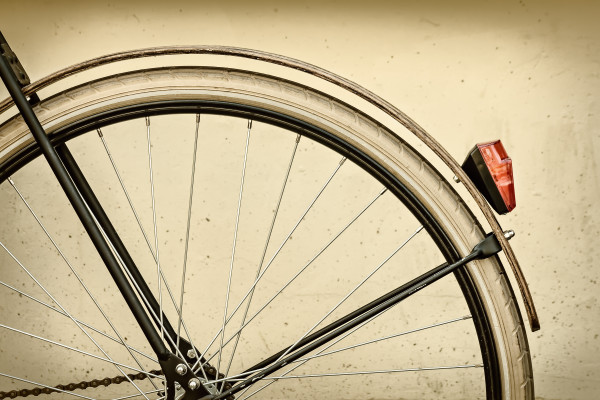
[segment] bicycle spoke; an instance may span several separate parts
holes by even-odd
[[[255,281],[258,279],[263,265],[273,230],[288,180],[298,146],[300,141],[301,135],[297,135],[295,143],[290,160],[288,165],[279,197],[275,208],[274,213],[263,250],[257,271]],[[241,334],[241,329],[237,334],[229,362],[224,375],[227,376],[229,372],[239,341]],[[242,318],[241,325],[243,325],[246,319],[256,285],[253,285]]]
[[[140,393],[142,393],[141,389],[133,382],[105,351],[90,335],[75,319],[46,289],[31,273],[0,240],[0,245],[9,255],[22,269],[46,294],[60,309],[68,315],[68,316],[77,326],[93,343],[108,359],[112,361],[115,367]],[[143,396],[148,400],[149,400],[145,395]]]
[[[298,363],[283,373],[282,377],[297,369],[312,359],[317,357],[325,352],[369,323],[397,306],[399,304],[396,304],[391,307],[381,311],[356,326],[340,336],[311,356],[303,360],[297,360],[293,363]],[[237,397],[244,400],[270,386],[278,380],[273,380],[258,389],[247,397],[242,398],[243,395],[252,388],[253,384],[249,385],[238,394]],[[232,377],[233,378],[244,377],[240,379],[232,379],[232,381],[242,381],[246,379],[247,375],[250,375],[265,369],[249,371]],[[464,319],[468,319],[472,316],[465,316]]]
[[[141,292],[139,287],[137,283],[133,277],[130,272],[125,266],[124,262],[121,257],[116,251],[114,247],[110,241],[106,237],[106,235],[100,226],[100,230],[103,236],[107,241],[112,251],[115,255],[117,260],[127,275],[129,279],[134,286],[140,297],[145,304],[147,309],[154,318],[156,318],[156,315],[154,311],[150,306],[149,302]],[[188,368],[192,368],[189,364],[179,348],[175,344],[175,339],[171,338],[171,336],[165,332],[165,337],[172,346],[174,347],[176,355],[178,355]],[[194,352],[196,357],[200,358],[199,357],[192,342],[190,337],[190,343]],[[205,372],[203,368],[201,370],[203,376],[206,382],[208,380]],[[98,222],[95,220],[96,224]]]
[[[357,290],[374,274],[384,265],[407,244],[424,228],[420,226],[381,263],[372,271],[353,289],[332,309],[318,322],[310,329],[295,343],[286,350],[275,362],[279,361],[293,349],[304,338],[317,326],[345,301],[349,297]],[[325,351],[325,349],[329,348],[341,340],[378,316],[382,314],[380,313],[369,319],[347,333],[343,335],[320,352]],[[312,358],[307,358],[295,361],[303,364],[313,358],[319,357],[314,355]],[[261,370],[263,370],[267,367],[265,367],[257,371],[252,371],[251,373],[259,372]],[[249,375],[249,372],[242,375]],[[334,353],[332,351],[328,354]]]
[[[2,324],[0,324],[0,328],[2,328],[27,336],[52,344],[82,354],[95,358],[99,360],[107,362],[117,366],[125,368],[138,372],[144,373],[146,376],[156,378],[163,379],[158,376],[146,371],[121,363],[115,361],[111,359],[104,358],[93,354],[62,343],[27,332]]]
[[[157,321],[158,320],[157,316],[146,297],[142,294],[138,284],[135,280],[130,271],[126,267],[124,262],[114,247],[114,245],[110,242],[106,236],[106,234],[101,227],[99,227],[100,231],[104,238],[107,242],[111,250],[114,254],[118,262],[126,274],[130,281],[134,286],[135,290],[138,292],[140,297],[145,304],[148,311]],[[175,347],[176,354],[181,357],[183,361],[189,367],[185,358],[179,349],[175,345],[175,339],[165,332],[165,337],[172,346]],[[96,224],[99,222],[92,216]]]
[[[226,321],[229,322],[253,290],[281,250],[312,208],[338,172],[346,160],[343,156],[339,163],[307,207],[301,216],[279,246],[265,267],[261,272],[259,276],[252,284],[250,288],[246,293],[230,315]],[[207,353],[210,348],[221,332],[220,329],[213,337],[202,353],[203,355]],[[197,366],[200,361],[199,359],[194,365],[193,368]]]
[[[257,316],[302,273],[324,252],[329,248],[334,241],[338,238],[362,215],[388,190],[385,188],[380,192],[359,212],[323,247],[287,282],[264,304],[259,309],[253,316],[249,318],[247,322],[226,341],[225,345],[229,343],[234,338],[238,331],[246,327]],[[215,355],[213,354],[206,362],[210,361]]]
[[[380,312],[366,320],[362,322],[355,327],[351,329],[334,340],[323,348],[317,351],[314,355],[318,355],[326,351],[334,346],[366,325],[390,310],[394,308],[397,304],[393,306]],[[286,375],[300,367],[310,360],[306,360],[301,362],[300,362],[282,374],[282,375]],[[273,380],[264,385],[252,394],[253,395],[257,393],[276,382],[276,380]],[[250,384],[238,394],[238,398],[241,398],[241,396],[252,388],[253,384]],[[255,370],[253,371],[248,371],[237,376],[245,376],[259,372]],[[247,399],[246,397],[241,400]],[[240,380],[244,380],[244,378]]]
[[[9,177],[8,181],[32,215],[46,235],[61,257],[65,262],[71,271],[92,301],[119,339],[120,342],[127,350],[136,363],[143,372],[145,371],[141,363],[125,343],[125,341],[111,320],[100,305],[97,300],[73,266],[39,218],[25,198],[19,190],[11,177]]]
[[[122,189],[125,195],[129,205],[131,209],[143,235],[153,257],[156,262],[156,254],[155,254],[149,239],[131,199],[125,185],[123,180],[120,174],[115,161],[112,156],[107,143],[101,130],[102,129],[97,129],[98,136],[100,138],[108,157]]]
[[[391,335],[367,341],[357,344],[338,349],[332,351],[311,356],[293,361],[293,363],[304,362],[317,358],[330,355],[344,351],[349,350],[363,346],[398,337],[413,333],[422,331],[450,324],[461,321],[473,318],[469,315],[458,318],[456,318],[442,322],[425,326],[423,327],[414,329]]]
[[[484,364],[468,364],[466,365],[445,366],[429,367],[408,368],[402,369],[393,369],[383,370],[363,371],[349,372],[329,373],[317,374],[295,375],[291,375],[261,378],[267,380],[271,379],[275,380],[286,379],[300,379],[304,378],[327,377],[339,376],[362,375],[378,374],[387,373],[410,372],[426,371],[455,369],[476,368],[482,368]],[[245,398],[251,397],[249,396]]]
[[[419,226],[403,243],[399,246],[382,262],[373,270],[357,285],[348,293],[328,312],[315,324],[300,338],[281,355],[275,362],[276,363],[282,359],[298,345],[298,343],[308,335],[322,322],[330,315],[354,293],[371,277],[379,270],[396,254],[418,234],[423,228],[423,226]]]
[[[107,143],[101,130],[97,129],[98,135],[101,141],[122,189],[132,212],[134,216],[150,252],[155,262],[158,262],[157,256],[153,249],[148,236],[142,224],[138,214],[127,190],[116,163],[111,153]],[[161,277],[173,305],[178,315],[178,318],[181,318],[181,313],[176,301],[173,293],[161,269]],[[195,350],[191,336],[187,328],[185,321],[181,319],[182,326],[190,343]],[[199,355],[195,354],[197,358],[200,359]],[[150,304],[145,299],[146,304]]]
[[[123,345],[142,356],[158,364],[158,360],[148,355],[141,351],[130,346],[126,343],[122,342],[118,339],[78,319],[75,320],[87,328],[92,330],[101,335],[115,342]],[[0,281],[0,285],[4,286],[14,291],[19,294],[36,302],[63,316],[68,317],[68,315],[62,311],[56,308],[49,304],[42,301],[4,282]]]
[[[162,295],[162,287],[161,283],[164,279],[165,286],[169,287],[167,281],[165,278],[160,265],[160,261],[158,241],[157,216],[156,212],[155,195],[152,160],[150,118],[146,117],[147,136],[149,169],[151,192],[151,197],[153,218],[153,222],[155,245],[155,258],[157,266],[157,274],[159,302],[159,323],[161,332],[161,336],[164,340],[166,336],[164,326],[164,319]],[[169,294],[171,295],[174,305],[178,312],[179,317],[181,320],[181,310],[177,308],[175,301],[169,289]],[[185,357],[180,353],[178,345],[174,344],[177,352],[181,354],[181,357],[186,364]],[[173,338],[169,340],[173,343]],[[176,342],[179,339],[175,338]]]
[[[177,339],[176,348],[179,349],[181,334],[181,330],[182,324],[187,336],[196,359],[201,359],[201,355],[198,354],[191,336],[187,330],[187,328],[183,320],[183,303],[188,252],[191,221],[191,216],[193,200],[195,174],[200,118],[200,114],[196,114],[196,123],[194,137],[194,144],[191,175],[189,197],[189,202],[187,220],[185,245],[180,298],[180,304],[178,309],[169,286],[161,270],[161,275],[174,306],[178,315]],[[200,369],[205,381],[209,380],[204,369]]]
[[[248,388],[238,396],[241,400],[245,400],[255,395],[276,381],[286,379],[299,379],[324,377],[347,376],[366,375],[370,375],[390,373],[415,372],[458,369],[479,368],[483,368],[483,364],[469,364],[465,365],[445,366],[396,369],[364,371],[348,372],[334,373],[313,374],[299,375],[284,375],[272,377],[265,377],[260,379],[272,381],[265,385],[248,395],[249,396],[241,397],[241,396]]]
[[[221,335],[219,355],[217,363],[217,377],[220,369],[222,355],[225,327],[227,320],[227,315],[229,300],[232,277],[235,255],[240,215],[243,193],[248,151],[249,147],[250,136],[252,125],[252,120],[248,121],[246,140],[243,161],[241,180],[239,192],[235,223],[231,257],[226,296],[223,318],[223,322],[221,330]]]
[[[364,326],[392,308],[385,310],[378,314],[363,322],[347,332],[342,335],[314,354],[318,355],[332,347]],[[224,381],[242,381],[246,377],[264,369],[263,368],[244,372],[239,374],[208,382],[209,383],[214,383]],[[293,363],[298,362],[301,364],[295,366],[283,374],[284,375],[298,368],[302,365],[309,361],[311,359],[304,359],[303,361],[297,360]],[[251,386],[250,385],[240,393],[238,397],[247,391]],[[268,386],[275,382],[270,382],[265,386]]]
[[[91,400],[96,400],[94,398],[74,393],[73,392],[60,389],[29,380],[22,378],[17,377],[0,372],[0,376],[28,383],[38,386],[54,390],[59,392],[86,399]]]
[[[282,376],[285,376],[313,359],[325,354],[325,352],[366,325],[398,305],[397,303],[391,307],[386,309],[385,309],[359,324],[345,333],[341,335],[311,356],[293,361],[296,365],[283,373]],[[250,384],[237,395],[239,399],[244,400],[263,390],[277,381],[278,380],[273,380],[262,386],[247,397],[241,397],[248,391],[249,391],[256,382]],[[432,325],[412,330],[405,333],[405,334],[423,330],[433,327],[472,318],[472,316],[468,315],[463,317]],[[242,381],[246,379],[247,375],[250,375],[265,369],[263,368],[259,370],[250,371],[225,379],[233,381]],[[328,354],[332,354],[345,349],[330,351]],[[352,347],[359,347],[357,346],[349,346]],[[241,379],[236,378],[241,377]]]
[[[300,217],[269,260],[257,279],[253,283],[250,288],[242,299],[242,300],[234,310],[228,320],[232,317],[239,308],[245,299],[249,296],[272,263],[301,223],[332,180],[346,160],[344,156],[336,167],[332,174],[328,178],[324,184]]]
[[[159,313],[161,336],[164,341],[164,331],[163,308],[162,299],[161,276],[160,258],[159,254],[158,237],[157,224],[155,200],[153,175],[151,141],[150,118],[146,116],[148,153],[149,170],[151,193],[151,198],[153,219],[154,237],[156,258],[159,306]]]
[[[177,347],[179,347],[181,329],[181,325],[183,317],[183,303],[185,282],[187,262],[189,243],[191,218],[193,199],[194,180],[195,176],[196,161],[198,138],[200,118],[200,114],[196,114],[196,123],[194,139],[194,144],[192,162],[191,176],[189,192],[189,201],[187,219],[183,266],[182,271],[182,278],[178,320],[177,335]]]

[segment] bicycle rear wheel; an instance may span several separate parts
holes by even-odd
[[[71,89],[36,106],[36,113],[55,145],[67,143],[97,194],[170,321],[235,385],[236,375],[329,322],[443,262],[457,260],[483,238],[484,232],[459,196],[423,157],[382,124],[333,97],[283,79],[240,70],[184,67],[141,71],[108,77]],[[451,277],[387,311],[341,340],[325,345],[276,376],[266,377],[236,397],[274,398],[482,398],[533,399],[533,385],[530,360],[522,319],[498,258],[471,263]],[[60,195],[28,199],[35,181],[51,194],[58,189],[37,157],[38,151],[21,119],[13,118],[0,127],[0,180],[13,179],[2,184],[2,203],[7,205],[0,240],[7,251],[2,253],[3,285],[2,294],[4,339],[1,365],[14,365],[0,387],[19,387],[17,377],[49,386],[92,379],[109,372],[149,371],[158,367],[128,312],[113,312],[123,307],[106,274]],[[158,396],[163,381],[156,376],[126,388],[111,385],[94,397]],[[56,341],[93,354],[96,358],[59,347]],[[80,324],[90,317],[97,332]],[[65,269],[56,249],[70,261]],[[179,292],[186,292],[185,302],[179,302]],[[75,274],[87,285],[83,290]]]

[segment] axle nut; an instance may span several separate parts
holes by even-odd
[[[178,374],[182,376],[186,374],[187,372],[187,368],[185,364],[178,364],[175,369],[177,373]]]
[[[200,382],[197,378],[193,378],[189,380],[188,385],[189,389],[194,390],[198,389],[199,388],[201,383]]]

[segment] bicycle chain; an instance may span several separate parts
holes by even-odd
[[[37,396],[41,394],[48,394],[56,392],[68,391],[72,391],[76,389],[87,389],[88,387],[95,388],[99,386],[108,386],[112,384],[119,384],[128,380],[125,376],[121,375],[113,378],[95,379],[88,381],[84,381],[77,383],[72,383],[65,385],[57,385],[53,388],[47,387],[38,387],[31,389],[14,390],[7,392],[0,392],[0,400],[7,399],[13,399],[19,397]],[[147,378],[146,374],[141,372],[137,374],[128,374],[127,376],[132,380],[142,380]],[[162,370],[153,370],[148,373],[155,375],[162,375]]]
[[[77,383],[72,383],[65,385],[57,385],[53,388],[47,387],[40,387],[29,389],[14,390],[7,392],[0,392],[0,400],[7,399],[13,399],[19,397],[37,396],[41,394],[50,394],[55,392],[68,391],[72,391],[76,389],[80,389],[95,388],[99,386],[108,386],[112,384],[119,384],[129,380],[123,375],[120,375],[113,378],[95,379],[88,381],[84,381]],[[132,380],[143,380],[149,376],[141,372],[139,373],[126,375]],[[162,370],[151,370],[148,374],[157,375],[163,375]],[[210,374],[214,375],[217,371],[213,367],[209,367],[207,371]],[[226,383],[223,389],[227,390],[231,388],[231,383]],[[226,400],[234,400],[235,396],[228,396]],[[219,379],[223,379],[224,375],[219,373]]]

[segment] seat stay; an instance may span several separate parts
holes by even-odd
[[[0,55],[0,75],[9,93],[57,179],[99,254],[106,266],[152,348],[159,360],[167,360],[172,353],[168,350],[159,333],[155,328],[152,321],[121,268],[108,243],[104,238],[100,229],[95,223],[95,219],[68,172],[34,112],[32,107],[22,90],[22,85],[17,78],[4,51]]]

